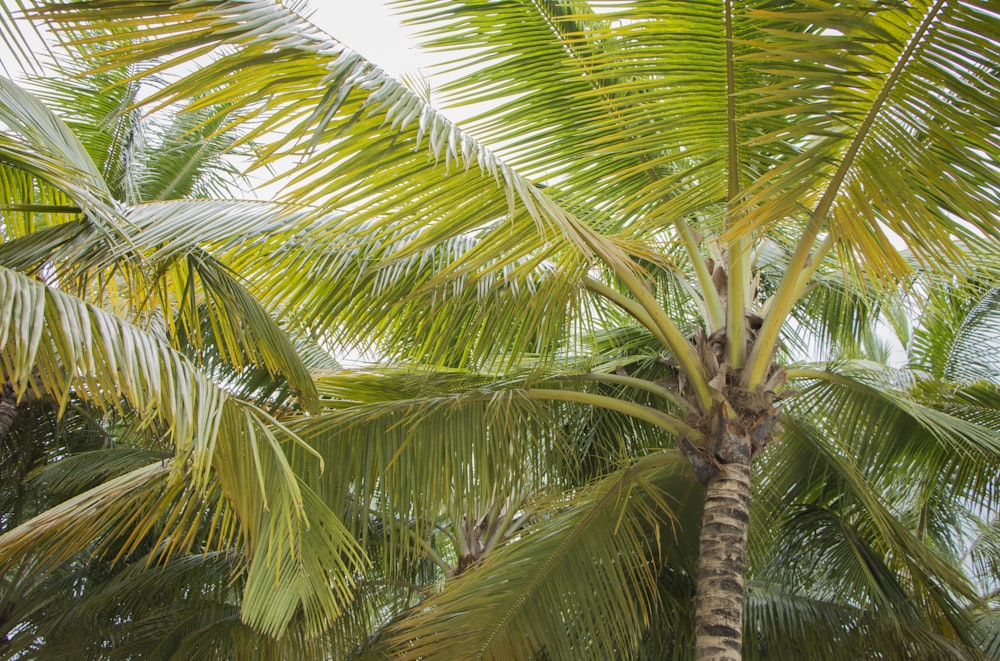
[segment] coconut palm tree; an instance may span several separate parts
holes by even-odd
[[[350,615],[302,648],[300,638],[286,634],[281,644],[259,639],[238,623],[239,589],[232,590],[232,567],[220,557],[189,556],[161,569],[134,565],[83,600],[50,611],[45,651],[107,645],[109,622],[115,621],[116,645],[106,654],[238,654],[256,644],[258,654],[298,658],[408,655],[522,657],[544,650],[554,658],[637,653],[640,658],[688,657],[697,551],[695,540],[703,493],[681,454],[654,450],[671,440],[654,426],[575,404],[539,408],[523,385],[455,372],[435,375],[398,370],[324,376],[318,381],[324,404],[319,414],[295,423],[295,429],[336,468],[308,480],[362,540],[376,566],[359,581]],[[992,591],[990,532],[974,502],[988,507],[997,464],[988,447],[996,430],[997,389],[983,381],[961,382],[930,367],[938,355],[962,353],[965,340],[927,342],[944,328],[964,330],[960,337],[989,336],[996,321],[982,311],[995,292],[963,289],[934,301],[922,316],[907,367],[893,369],[856,350],[841,352],[831,364],[797,364],[791,377],[806,388],[789,402],[782,439],[755,463],[745,654],[751,658],[833,657],[968,658],[996,643],[976,622],[989,621],[993,613],[967,592]],[[500,467],[523,462],[522,473],[483,475],[474,466],[485,459]],[[958,577],[965,557],[975,557],[980,579]],[[226,581],[228,602],[210,604],[221,592],[210,581]],[[292,457],[296,468],[309,475],[308,457]],[[352,503],[372,506],[352,521]],[[172,598],[186,590],[206,601]],[[666,369],[651,353],[647,369]],[[519,432],[524,445],[510,447]]]
[[[966,510],[990,527],[997,455],[991,385],[947,386],[948,380],[858,364],[859,338],[882,295],[911,285],[915,269],[967,281],[995,260],[998,138],[994,81],[1000,46],[995,12],[987,2],[464,2],[397,2],[410,20],[426,28],[429,47],[456,52],[454,80],[441,89],[449,104],[491,106],[459,128],[413,92],[282,5],[262,0],[122,3],[92,0],[41,6],[37,13],[95,58],[95,69],[141,65],[145,76],[183,72],[142,99],[150,105],[181,103],[260,144],[257,164],[281,166],[287,201],[305,212],[234,235],[220,215],[201,225],[162,220],[140,245],[165,256],[212,243],[212,255],[253,282],[271,310],[292,310],[302,330],[323,341],[352,342],[413,366],[452,371],[318,380],[324,413],[294,423],[288,462],[365,546],[377,538],[381,581],[400,589],[428,558],[448,577],[442,589],[366,646],[410,656],[627,656],[642,647],[648,621],[662,623],[648,650],[695,635],[698,659],[773,652],[767,632],[793,614],[825,627],[824,643],[892,644],[885,631],[928,631],[897,650],[976,649],[975,589],[950,560],[957,540],[931,539],[930,504]],[[948,480],[893,492],[891,476],[915,466],[936,466]],[[682,535],[693,508],[701,520],[697,553],[684,554]],[[834,348],[840,362],[811,367],[800,363]],[[307,446],[326,456],[327,472],[308,467]],[[315,611],[332,620],[343,604],[327,600]],[[747,565],[756,552],[787,561]]]

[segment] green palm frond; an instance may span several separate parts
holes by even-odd
[[[95,190],[106,190],[99,169],[88,151],[69,127],[61,121],[39,100],[8,79],[3,79],[0,88],[2,92],[0,99],[0,119],[12,130],[23,136],[34,146],[40,148],[89,177],[85,184]]]
[[[551,182],[558,200],[562,189],[571,193],[565,199],[578,214],[594,207],[616,224],[631,224],[633,233],[641,236],[692,212],[705,212],[718,220],[730,191],[729,179],[742,180],[742,172],[729,173],[731,148],[726,137],[734,109],[727,102],[737,87],[747,88],[746,66],[734,63],[726,47],[727,2],[669,2],[650,7],[632,2],[603,6],[577,2],[501,3],[488,9],[474,2],[397,2],[406,19],[423,27],[428,47],[450,53],[447,68],[457,73],[444,89],[447,99],[464,105],[489,101],[491,108],[470,123],[470,129],[511,155],[512,164],[532,176]],[[737,157],[737,170],[751,169],[752,152],[746,150]],[[711,146],[705,136],[718,137]]]
[[[878,319],[884,308],[891,308],[894,303],[893,298],[876,291],[876,284],[868,280],[856,278],[845,272],[835,260],[829,256],[814,275],[796,305],[791,309],[785,330],[782,334],[783,347],[790,360],[803,359],[817,355],[830,355],[848,358],[860,357],[874,338],[872,319]],[[773,296],[788,267],[790,250],[777,241],[767,241],[761,246],[756,265],[759,270],[759,295],[766,301]]]
[[[42,31],[39,27],[24,19],[26,11],[28,5],[22,0],[17,0],[12,3],[4,3],[0,9],[0,38],[8,52],[14,55],[21,69],[33,73],[41,73],[43,69],[43,56],[53,56],[50,46]],[[5,69],[3,74],[8,76],[15,72]]]
[[[868,3],[775,3],[766,7],[736,2],[616,3],[595,11],[573,2],[504,3],[488,8],[467,2],[400,2],[409,19],[426,27],[430,47],[460,52],[453,65],[466,73],[452,83],[452,98],[468,103],[508,98],[481,118],[483,136],[512,146],[518,166],[565,176],[581,200],[600,185],[602,202],[607,204],[607,178],[621,179],[622,205],[630,201],[633,211],[667,199],[655,221],[719,205],[732,196],[726,182],[727,159],[740,163],[738,189],[746,188],[746,217],[752,227],[799,215],[803,203],[825,218],[875,265],[902,267],[899,258],[886,251],[885,227],[904,237],[925,260],[952,254],[942,242],[950,234],[969,235],[952,217],[959,216],[981,233],[992,233],[996,194],[982,184],[996,177],[975,164],[980,150],[996,163],[995,116],[987,73],[997,58],[996,28],[986,3],[919,3],[913,6],[873,6]],[[727,146],[727,113],[738,119],[738,139]],[[736,42],[727,54],[726,18]],[[737,91],[735,106],[727,109],[728,85]],[[969,162],[971,170],[954,166],[948,154]],[[927,198],[940,201],[929,224]],[[920,152],[902,150],[923,140]],[[866,182],[877,182],[879,195],[873,194]],[[953,135],[970,136],[964,143],[951,140]],[[906,209],[920,209],[921,216],[907,215]]]
[[[184,223],[197,226],[208,212],[226,216],[229,228],[239,224],[236,208],[219,203],[224,208],[211,210],[180,201],[176,206],[139,207],[122,213],[113,202],[95,164],[72,130],[36,99],[9,82],[3,82],[0,100],[0,118],[18,132],[26,142],[15,147],[24,157],[27,169],[51,184],[62,188],[86,213],[86,222],[45,228],[20,237],[17,245],[7,245],[3,252],[12,256],[6,263],[16,268],[37,269],[44,263],[68,279],[91,276],[99,282],[90,289],[105,294],[110,281],[101,282],[101,270],[109,267],[125,271],[122,280],[135,289],[125,302],[123,316],[134,315],[142,300],[155,301],[165,292],[154,283],[148,284],[155,292],[143,292],[147,274],[131,269],[126,254],[142,265],[147,241],[155,259],[166,227],[166,234]],[[197,300],[207,301],[218,313],[212,316],[215,344],[238,369],[247,361],[261,364],[271,373],[281,372],[301,396],[306,406],[313,406],[315,397],[313,383],[281,330],[251,294],[212,258],[194,255],[195,242],[185,243],[191,267],[185,282],[192,284],[195,271],[202,289],[181,285],[160,306],[167,311],[176,306],[197,320]],[[68,183],[67,175],[45,153],[62,163],[73,163],[87,176]],[[28,197],[23,202],[37,203],[34,185],[19,190]],[[169,269],[169,260],[156,265],[157,269]],[[244,238],[249,228],[242,226],[237,234]],[[39,170],[43,157],[50,168]],[[41,154],[29,154],[30,149],[38,149]]]
[[[439,516],[460,517],[501,494],[527,493],[560,482],[561,467],[571,460],[563,446],[565,440],[557,430],[558,412],[525,397],[517,385],[486,387],[490,380],[480,375],[410,372],[402,370],[330,374],[318,380],[323,411],[294,425],[294,431],[325,458],[326,472],[316,475],[315,463],[306,453],[294,452],[292,464],[336,512],[348,512],[360,538],[370,535],[370,516],[377,514],[390,550],[383,556],[390,574],[422,549],[413,550],[414,539],[432,533]]]
[[[259,0],[232,5],[205,3],[190,7],[164,1],[144,15],[136,14],[122,23],[95,3],[52,5],[42,10],[53,21],[101,30],[101,20],[110,19],[106,26],[116,28],[156,21],[163,41],[122,44],[114,34],[108,37],[109,48],[99,55],[115,58],[116,65],[147,59],[150,46],[164,57],[163,67],[174,67],[226,45],[238,46],[154,96],[151,101],[175,97],[218,76],[229,85],[191,105],[195,109],[225,97],[227,109],[252,108],[261,120],[249,138],[287,128],[286,138],[266,149],[264,163],[288,156],[302,160],[295,176],[301,187],[298,202],[325,199],[337,192],[337,204],[351,209],[364,199],[367,209],[357,215],[358,221],[377,218],[387,210],[380,203],[372,204],[365,187],[394,180],[403,186],[402,171],[427,171],[430,183],[451,169],[459,186],[455,200],[465,196],[472,218],[454,213],[454,205],[449,205],[449,226],[477,226],[485,216],[506,217],[509,203],[521,202],[523,217],[554,228],[567,221],[557,207],[527,181],[519,177],[489,151],[464,134],[405,87],[353,52],[329,38],[289,8]],[[433,189],[407,189],[416,209],[433,200]],[[346,161],[317,146],[328,137],[338,137],[343,144],[339,149]],[[253,90],[227,74],[237,68],[256,78]],[[295,75],[277,74],[280,63],[288,63]],[[429,162],[422,152],[426,148],[444,163]],[[261,107],[259,89],[267,89],[269,101]],[[429,213],[443,212],[445,200],[440,200]],[[482,186],[484,174],[501,185]],[[185,34],[166,39],[169,30],[179,29]],[[373,162],[379,162],[379,177],[371,176]],[[88,43],[100,43],[101,36],[90,36]],[[397,141],[401,147],[382,154]],[[471,168],[482,173],[462,172]],[[309,88],[316,93],[304,97]]]
[[[131,237],[136,245],[149,252],[149,259],[155,262],[165,262],[192,252],[199,247],[211,248],[213,253],[233,252],[256,241],[274,239],[279,243],[290,239],[301,233],[316,231],[321,225],[311,219],[307,208],[260,201],[221,199],[181,199],[149,201],[129,207],[126,211],[129,223],[134,228]]]
[[[657,558],[671,555],[676,521],[674,512],[684,512],[690,508],[686,497],[694,490],[683,458],[677,453],[651,456],[574,494],[572,505],[557,498],[550,502],[551,514],[538,514],[539,520],[517,539],[488,557],[483,563],[455,579],[439,594],[427,600],[393,627],[393,652],[404,658],[435,656],[474,658],[522,658],[542,653],[557,658],[602,658],[615,653],[626,654],[637,646],[654,605]]]
[[[26,236],[36,231],[43,231],[63,222],[67,218],[77,218],[83,212],[64,191],[50,184],[38,170],[28,170],[20,168],[18,164],[27,165],[27,159],[18,160],[17,154],[22,152],[20,146],[4,138],[2,143],[15,151],[15,159],[4,158],[0,163],[0,210],[3,214],[5,231],[4,241]]]
[[[881,494],[876,482],[867,478],[850,460],[820,446],[820,437],[814,434],[811,443],[782,453],[802,455],[791,461],[782,457],[782,466],[802,465],[818,485],[814,493],[793,492],[774,497],[784,486],[766,482],[757,497],[755,512],[762,527],[769,526],[766,546],[757,540],[753,573],[755,579],[808,598],[845,607],[850,611],[869,613],[876,624],[891,629],[906,627],[921,630],[927,638],[923,644],[946,643],[954,646],[973,645],[979,632],[967,608],[979,600],[967,579],[960,574],[953,555],[932,549],[927,541],[897,518],[897,503]],[[806,435],[801,428],[792,428],[783,444],[801,444]]]
[[[851,581],[854,587],[838,582],[826,587],[821,579],[815,588],[848,594],[868,591],[894,614],[897,602],[910,609],[912,589],[926,595],[918,608],[926,609],[928,621],[936,621],[935,612],[941,612],[960,637],[971,640],[969,623],[960,606],[962,600],[977,600],[967,580],[955,570],[957,543],[963,527],[951,521],[939,526],[933,517],[981,506],[993,508],[991,486],[998,454],[982,441],[996,436],[986,428],[962,419],[962,411],[933,412],[900,391],[878,399],[857,384],[846,389],[832,385],[801,395],[807,401],[823,393],[825,417],[820,418],[821,432],[790,418],[785,423],[789,430],[781,446],[769,455],[761,474],[765,476],[756,504],[774,535],[777,526],[788,526],[803,538],[788,542],[787,551],[774,566],[804,572],[839,567],[835,581]],[[821,529],[836,535],[840,542],[802,544]],[[921,466],[906,484],[899,483],[898,470]],[[839,546],[843,552],[837,559],[812,557],[808,554],[830,552]],[[804,411],[797,401],[788,414],[801,421]],[[822,527],[809,516],[826,516],[832,524]],[[774,548],[778,538],[770,538],[758,548]],[[785,509],[774,498],[787,501],[794,509]],[[791,584],[804,580],[798,573]],[[865,564],[851,564],[865,557]],[[795,503],[805,508],[795,512]]]
[[[239,171],[237,159],[246,155],[239,153],[229,153],[233,143],[240,136],[236,130],[227,130],[220,118],[220,108],[208,107],[188,112],[178,111],[171,107],[169,119],[150,118],[155,125],[146,131],[147,137],[137,158],[139,171],[134,177],[138,200],[145,201],[190,198],[205,198],[224,199],[234,197],[234,193],[249,186]]]
[[[345,612],[330,628],[310,636],[302,619],[297,617],[279,640],[254,629],[241,620],[240,607],[241,594],[245,586],[244,557],[234,550],[205,551],[175,557],[167,562],[151,564],[149,556],[138,555],[122,566],[106,567],[103,573],[92,569],[98,563],[75,565],[76,573],[68,574],[70,585],[35,585],[16,594],[19,631],[9,636],[9,649],[29,649],[32,642],[44,638],[47,653],[75,656],[84,652],[113,659],[142,658],[162,659],[251,657],[266,659],[313,659],[325,656],[348,658],[385,620],[384,606],[391,601],[389,584],[380,585],[373,575],[355,587],[356,595]]]
[[[168,461],[171,455],[161,450],[131,447],[124,446],[92,450],[73,454],[46,465],[31,475],[28,485],[30,489],[45,491],[46,497],[54,500],[53,505],[95,487],[113,478],[150,465],[156,461]]]
[[[569,333],[575,320],[585,323],[589,311],[582,283],[588,265],[582,260],[541,251],[488,260],[482,258],[496,247],[491,238],[455,237],[411,255],[395,257],[393,253],[408,239],[359,250],[352,234],[342,232],[340,223],[333,222],[321,232],[306,233],[285,242],[276,250],[272,239],[232,256],[234,268],[263,284],[265,297],[284,308],[295,308],[302,323],[325,329],[343,345],[367,348],[372,342],[387,356],[417,356],[419,360],[489,370],[516,361],[523,353],[549,357],[570,351],[580,338]],[[307,277],[292,279],[277,276],[308,263]],[[510,330],[501,338],[490,332],[498,327]]]
[[[6,572],[26,562],[29,572],[42,572],[53,568],[96,543],[104,542],[106,549],[110,542],[128,540],[129,546],[113,547],[115,553],[124,554],[135,550],[144,535],[153,528],[156,518],[170,506],[169,497],[178,497],[177,480],[173,488],[168,485],[174,462],[157,461],[108,480],[47,510],[2,536],[4,548],[0,557],[0,566]],[[198,499],[186,493],[185,505],[194,506]],[[183,521],[190,526],[193,522]]]
[[[942,635],[930,632],[920,624],[901,623],[881,618],[844,600],[822,599],[767,583],[751,582],[748,589],[745,658],[780,661],[807,658],[884,658],[888,659],[935,658],[968,658],[972,650]]]
[[[809,406],[801,411],[825,412],[824,421],[837,421],[837,426],[848,434],[855,425],[859,427],[884,415],[886,421],[897,421],[921,429],[943,447],[951,446],[956,458],[965,455],[996,456],[1000,448],[992,426],[996,421],[979,421],[957,409],[962,400],[962,388],[952,384],[921,379],[918,386],[916,374],[864,361],[854,361],[841,364],[827,364],[824,369],[803,368],[791,370],[791,376],[797,379],[817,379],[810,396],[796,401],[798,406]],[[990,398],[994,388],[983,386],[981,406],[984,412],[994,407],[997,400]],[[978,391],[976,385],[965,386],[968,406],[975,406],[974,393]],[[891,451],[892,446],[872,444],[871,450]],[[869,408],[866,412],[860,402],[866,397]],[[952,397],[945,396],[945,389],[951,390]],[[873,464],[879,461],[873,456]]]
[[[991,602],[995,602],[1000,594],[1000,537],[1000,519],[995,518],[987,522],[979,522],[974,531],[974,535],[963,559],[972,563],[975,578],[981,587],[981,591]]]
[[[924,308],[918,331],[914,336],[911,360],[915,366],[925,369],[940,378],[963,381],[985,379],[995,383],[1000,382],[1000,367],[993,358],[997,350],[996,330],[1000,311],[1000,291],[996,288],[959,287],[950,292],[942,292],[934,296],[932,302]]]
[[[286,379],[306,409],[315,406],[315,386],[287,334],[239,279],[217,260],[192,246],[178,256],[161,247],[168,254],[161,262],[159,279],[144,284],[141,278],[133,283],[132,296],[140,301],[145,300],[153,318],[161,311],[174,315],[164,321],[175,347],[182,341],[197,350],[209,344],[217,351],[214,355],[239,372],[258,365],[270,375],[280,375]],[[115,252],[107,242],[95,242],[91,227],[83,221],[60,224],[5,243],[0,249],[0,264],[17,270],[32,272],[46,264],[58,272],[72,276],[96,267],[112,265]],[[184,202],[174,207],[168,203],[161,213],[175,222],[196,222],[203,216],[186,207]],[[132,244],[142,249],[147,238],[147,234],[140,230]],[[127,304],[124,313],[135,313]],[[140,212],[136,219],[147,222]]]
[[[999,402],[995,387],[979,388],[942,384],[936,388],[900,389],[877,375],[878,371],[837,376],[840,383],[817,384],[804,391],[802,399],[789,405],[799,419],[823,409],[825,418],[815,421],[830,438],[832,454],[855,458],[856,467],[888,501],[888,505],[913,533],[944,554],[958,554],[964,527],[952,519],[958,512],[974,512],[977,507],[990,511],[997,506],[993,486],[998,458],[996,446],[997,406]],[[805,465],[796,469],[807,473],[815,469],[804,456]],[[898,480],[899,471],[910,471],[913,477],[905,481]]]
[[[0,317],[0,360],[6,377],[21,395],[27,390],[52,397],[65,406],[72,391],[104,409],[119,409],[123,400],[152,423],[165,425],[179,460],[173,464],[153,464],[85,493],[3,536],[3,564],[7,567],[31,551],[53,547],[50,559],[62,560],[82,548],[104,528],[86,523],[115,521],[123,512],[150,511],[161,485],[189,483],[196,495],[216,481],[246,530],[253,558],[244,604],[244,616],[251,625],[276,634],[285,628],[299,605],[305,606],[309,630],[317,631],[340,612],[352,573],[363,564],[361,552],[338,518],[294,476],[284,454],[282,440],[305,447],[302,441],[260,411],[229,397],[163,342],[69,296],[10,271],[3,270]],[[150,531],[159,517],[150,515],[129,534],[135,539]],[[70,520],[80,527],[80,534],[67,536],[64,528]],[[127,497],[137,485],[150,485],[133,498]],[[282,545],[271,544],[278,530],[282,531]],[[179,524],[178,541],[188,536],[183,524]],[[73,517],[81,507],[90,517]],[[284,589],[276,594],[274,584],[280,580]]]
[[[61,121],[38,100],[7,79],[0,79],[0,121],[24,139],[23,143],[4,136],[1,153],[4,166],[37,175],[68,193],[73,200],[93,214],[109,202],[109,192],[97,167],[87,150],[67,125]]]
[[[884,264],[870,237],[879,235],[878,223],[882,223],[905,240],[910,250],[925,263],[953,268],[964,259],[954,237],[995,236],[996,189],[988,183],[996,179],[986,163],[995,162],[997,155],[996,125],[999,117],[994,105],[985,102],[990,95],[989,73],[1000,55],[997,26],[988,3],[957,3],[940,1],[882,13],[876,26],[888,36],[881,41],[889,48],[871,57],[892,65],[876,90],[865,119],[854,140],[857,150],[841,162],[845,177],[843,201],[833,206],[835,223],[873,264]],[[858,228],[858,213],[866,225]]]
[[[982,649],[986,658],[995,658],[1000,652],[1000,612],[995,608],[982,615],[980,622],[984,632]]]
[[[38,514],[109,479],[172,456],[171,449],[149,424],[140,420],[128,410],[124,415],[103,411],[74,396],[62,411],[58,401],[48,397],[35,397],[29,391],[18,401],[12,388],[7,386],[2,400],[5,407],[12,404],[13,419],[9,428],[0,432],[0,471],[3,486],[0,490],[0,531],[10,530]]]
[[[73,220],[34,230],[25,235],[5,241],[0,247],[0,265],[19,272],[36,273],[56,254],[69,255],[78,255],[92,245],[93,233],[92,228],[85,221]]]
[[[55,109],[67,126],[85,147],[114,199],[131,201],[135,196],[131,178],[136,166],[134,155],[143,142],[143,125],[139,112],[131,107],[136,103],[140,89],[139,84],[128,80],[135,72],[125,68],[111,69],[98,75],[86,75],[84,60],[66,61],[59,60],[60,77],[47,77],[31,81],[31,89],[35,96],[49,108]]]
[[[177,291],[190,292],[191,296],[204,301],[207,310],[185,308],[180,314],[195,315],[180,322],[190,328],[199,326],[197,316],[200,312],[208,317],[214,339],[214,347],[227,363],[240,370],[250,364],[262,365],[272,376],[280,375],[287,379],[301,404],[308,409],[316,409],[317,392],[312,378],[286,334],[260,303],[224,265],[210,256],[193,252],[188,255],[187,281]],[[187,333],[192,345],[198,346],[197,334]]]
[[[395,231],[386,229],[388,217],[410,216],[415,222],[436,221],[431,234],[424,233],[409,251],[494,223],[494,246],[520,255],[528,238],[557,246],[575,246],[587,252],[595,251],[629,269],[615,244],[598,235],[476,141],[442,117],[409,90],[354,53],[320,34],[313,26],[290,11],[264,2],[217,5],[182,6],[164,2],[147,16],[134,16],[133,25],[152,19],[163,26],[160,35],[183,26],[184,38],[158,42],[154,49],[167,56],[165,66],[178,65],[225,43],[240,46],[163,91],[163,96],[181,95],[219,75],[217,92],[201,99],[203,105],[217,100],[230,110],[253,109],[262,119],[247,137],[286,135],[265,150],[262,163],[290,157],[297,161],[291,194],[299,203],[326,199],[351,212],[351,227],[364,226],[370,237],[380,242]],[[110,17],[96,4],[84,11],[84,5],[55,5],[46,10],[54,20],[72,23]],[[113,47],[107,54],[120,63],[145,59],[153,42],[139,42],[127,49],[112,37]],[[295,74],[277,73],[282,62],[292,63]],[[186,49],[193,39],[204,41],[204,48]],[[262,108],[260,88],[269,90]],[[237,82],[255,79],[253,89]],[[235,68],[244,72],[238,77],[228,75]],[[197,25],[199,37],[188,31]],[[174,50],[183,40],[184,50]]]

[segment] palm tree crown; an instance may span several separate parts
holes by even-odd
[[[143,552],[166,569],[198,552],[218,554],[198,568],[206,596],[224,573],[246,583],[217,600],[240,610],[247,637],[272,636],[276,654],[392,655],[408,658],[738,657],[847,654],[897,657],[992,654],[997,645],[995,609],[997,424],[996,362],[974,356],[974,343],[994,330],[1000,108],[994,102],[1000,37],[995,7],[977,0],[931,2],[398,0],[401,15],[426,30],[427,47],[454,53],[455,78],[439,92],[452,105],[490,104],[489,109],[457,127],[415,92],[313,26],[292,7],[266,0],[83,1],[41,3],[29,9],[89,63],[83,81],[117,93],[116,128],[85,148],[78,138],[94,127],[57,120],[37,99],[4,82],[1,119],[12,130],[3,155],[5,189],[7,242],[0,250],[10,300],[24,301],[2,317],[4,373],[11,393],[37,392],[63,404],[78,397],[162,427],[174,459],[114,477],[4,534],[0,568],[35,575],[16,560],[36,545],[46,572],[89,547],[120,558]],[[135,106],[181,111],[143,163],[153,173],[169,162],[247,147],[255,167],[272,166],[284,193],[274,204],[195,199],[219,192],[196,177],[129,179]],[[372,347],[395,367],[352,374],[303,357],[307,342]],[[904,367],[887,367],[875,328],[878,319],[892,327],[908,352]],[[289,384],[283,401],[264,386],[238,390],[250,367]],[[122,546],[118,539],[135,516],[145,523]],[[73,546],[56,540],[69,529],[89,531]],[[94,514],[72,528],[66,518],[83,506]],[[146,496],[107,503],[140,484]]]

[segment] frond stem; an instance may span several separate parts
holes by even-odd
[[[561,401],[584,404],[625,414],[655,425],[668,432],[678,437],[683,436],[694,442],[702,439],[703,435],[699,431],[688,425],[678,418],[649,407],[611,397],[578,391],[551,389],[532,389],[525,391],[525,396],[532,400]]]
[[[749,261],[747,257],[747,238],[737,233],[730,242],[727,251],[727,309],[726,313],[727,355],[728,363],[735,368],[742,368],[746,358],[746,327],[745,316],[748,305],[747,294],[747,284],[749,280]],[[740,217],[736,212],[741,194],[739,147],[736,100],[735,59],[733,29],[733,0],[725,0],[724,12],[726,55],[726,113],[728,169],[728,200],[727,229],[732,230],[740,223]]]
[[[654,325],[652,330],[670,351],[688,378],[694,389],[700,405],[704,411],[710,410],[713,402],[712,390],[708,384],[709,379],[692,344],[656,300],[647,286],[640,279],[630,264],[618,259],[614,255],[608,254],[602,256],[639,304]]]
[[[706,333],[710,335],[725,326],[725,313],[713,281],[703,257],[699,250],[698,242],[689,225],[680,217],[674,219],[675,227],[685,247],[701,289],[700,293],[705,306],[707,317],[707,324]]]
[[[750,278],[749,268],[750,262],[747,257],[747,237],[737,237],[732,239],[728,247],[727,298],[726,324],[727,340],[727,359],[732,368],[742,368],[746,359],[746,313],[749,306],[748,293]]]
[[[585,276],[583,285],[590,291],[603,297],[624,311],[649,330],[661,341],[665,342],[665,339],[661,337],[659,331],[651,318],[639,304],[590,276]]]
[[[623,375],[594,372],[589,373],[557,377],[557,380],[577,380],[590,381],[630,387],[650,393],[663,399],[685,410],[688,406],[684,399],[669,389],[647,380]]]

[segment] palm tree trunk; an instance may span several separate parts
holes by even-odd
[[[707,481],[702,529],[700,539],[698,582],[695,602],[696,658],[700,661],[738,660],[742,658],[742,628],[750,496],[749,463],[734,462],[718,465],[718,472]]]

